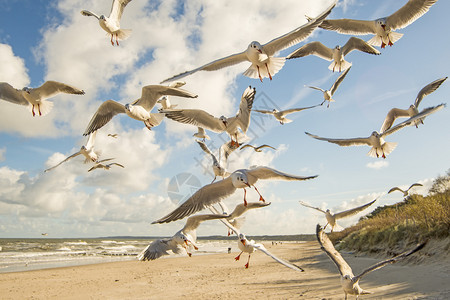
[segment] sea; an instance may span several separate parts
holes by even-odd
[[[98,238],[76,239],[56,239],[50,238],[24,239],[0,238],[0,273],[16,272],[52,268],[92,264],[121,261],[136,260],[139,253],[154,239],[132,238]],[[197,243],[199,250],[195,251],[194,255],[221,253],[226,253],[231,247],[232,251],[237,251],[237,244],[235,239],[231,240],[198,240]],[[171,255],[160,258],[172,257],[181,255]]]

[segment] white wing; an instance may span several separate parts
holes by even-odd
[[[124,105],[117,102],[113,100],[107,100],[100,105],[96,112],[91,119],[83,135],[87,135],[99,129],[105,125],[116,115],[120,113],[127,113]]]
[[[333,96],[335,92],[346,76],[349,71],[350,71],[351,67],[350,67],[347,69],[339,76],[330,89],[331,96],[332,94]],[[324,92],[323,89],[322,91]]]
[[[260,113],[269,114],[273,115],[274,114],[273,111],[264,110],[260,110],[254,109],[252,111],[258,112]]]
[[[396,119],[396,118],[403,117],[409,117],[409,114],[407,110],[396,108],[392,108],[388,113],[381,127],[380,132],[381,133],[382,133],[393,126],[392,125]]]
[[[421,89],[416,97],[414,104],[414,105],[418,110],[418,107],[423,98],[428,95],[437,90],[440,86],[448,77],[444,77],[444,78],[439,79],[432,82]]]
[[[388,192],[388,194],[395,191],[399,191],[403,193],[405,193],[405,191],[404,191],[398,187],[395,187],[391,188]]]
[[[99,18],[101,17],[96,14],[90,11],[86,10],[82,10],[81,13],[84,16],[92,16],[98,19],[101,19]]]
[[[49,98],[55,95],[60,93],[75,94],[81,95],[85,94],[85,92],[72,86],[62,83],[54,81],[46,81],[43,85],[33,90],[37,91],[42,98]]]
[[[341,146],[354,146],[367,145],[371,146],[370,141],[369,143],[369,138],[360,138],[340,139],[335,139],[320,137],[316,135],[311,134],[307,132],[304,133],[308,135],[310,135],[309,136],[319,140],[327,141],[328,142],[337,144]]]
[[[158,85],[149,85],[142,88],[142,93],[141,98],[132,103],[134,105],[139,105],[149,111],[155,106],[159,98],[166,95],[177,96],[181,97],[194,98],[198,98],[198,95],[192,93],[182,89],[173,87]]]
[[[244,51],[240,53],[234,54],[214,61],[193,70],[184,72],[162,81],[161,84],[168,82],[175,81],[185,77],[194,73],[198,71],[214,71],[220,69],[240,63],[248,60]]]
[[[217,159],[213,153],[212,153],[204,142],[197,140],[196,141],[204,152],[208,154],[212,157],[213,161],[214,164],[219,165],[219,163]]]
[[[252,209],[260,208],[265,207],[271,204],[271,202],[263,202],[259,201],[257,202],[250,202],[245,205],[242,203],[237,205],[233,211],[229,216],[229,219],[235,219],[241,216],[249,210]]]
[[[412,23],[426,13],[430,8],[433,4],[437,2],[437,0],[409,0],[406,4],[390,16],[386,18],[386,23],[388,27],[392,30],[400,29],[405,27]]]
[[[308,107],[298,108],[289,109],[282,111],[283,116],[296,112],[298,112],[308,109],[313,108],[321,105],[319,104],[317,105],[312,106]]]
[[[268,179],[289,180],[306,180],[315,178],[319,175],[309,176],[299,176],[286,173],[267,167],[263,166],[261,166],[253,169],[247,170],[246,171],[247,175],[253,176],[257,178],[258,179]]]
[[[342,53],[344,56],[354,50],[358,50],[367,53],[375,55],[379,55],[382,53],[376,49],[363,40],[352,36],[342,48]]]
[[[306,207],[314,209],[323,213],[327,213],[321,209],[320,208],[311,206],[306,203],[302,201],[299,201],[301,205],[302,205]]]
[[[305,272],[303,271],[305,270],[300,267],[293,264],[287,262],[277,257],[268,251],[264,246],[264,245],[258,243],[254,243],[256,244],[253,244],[253,247],[260,251],[269,256],[279,263],[283,264],[283,265],[296,271]]]
[[[201,223],[208,220],[214,220],[227,218],[229,216],[222,214],[204,214],[202,215],[198,215],[189,217],[186,222],[185,226],[183,227],[182,231],[187,232],[196,230]]]
[[[52,167],[45,170],[43,171],[46,172],[50,171],[54,169],[63,163],[66,162],[71,159],[81,154],[81,152],[79,151],[75,153],[66,158],[62,161],[56,165]]]
[[[25,98],[20,91],[16,89],[9,84],[5,82],[1,82],[3,83],[0,83],[0,99],[16,104],[28,106],[30,104],[29,103]]]
[[[232,183],[231,177],[227,177],[226,179],[219,181],[206,185],[201,188],[182,204],[177,208],[173,211],[164,217],[155,221],[151,224],[160,223],[166,223],[180,219],[184,218],[209,206],[218,202],[234,193],[236,190]]]
[[[364,205],[351,209],[338,213],[334,214],[335,219],[339,219],[353,215],[365,209],[374,203],[377,199],[374,200]]]
[[[329,257],[335,264],[340,272],[341,276],[350,275],[352,279],[354,276],[351,268],[348,264],[334,247],[332,243],[325,232],[324,232],[319,224],[317,224],[316,231],[316,236],[321,247],[321,248]]]
[[[159,239],[154,241],[147,246],[137,257],[137,259],[143,261],[150,260],[154,260],[161,257],[161,256],[168,255],[170,254],[166,251],[172,250],[174,252],[178,252],[175,250],[177,246],[173,242],[171,238],[169,239]]]
[[[93,131],[93,132],[89,134],[88,140],[86,144],[86,149],[90,150],[93,149],[95,143],[96,135],[97,131]]]
[[[423,186],[423,185],[419,183],[415,183],[411,185],[408,189],[408,191],[412,188],[416,186]]]
[[[250,115],[256,91],[249,86],[244,92],[241,98],[239,110],[235,118],[238,122],[241,129],[244,133],[247,132],[250,122]]]
[[[176,109],[168,111],[164,110],[160,111],[165,114],[166,117],[175,121],[182,123],[189,124],[216,132],[222,132],[226,130],[226,128],[224,124],[221,120],[202,110],[196,109]]]
[[[319,27],[324,29],[329,30],[335,31],[339,33],[346,34],[359,35],[374,34],[376,33],[375,26],[375,21],[371,20],[369,21],[365,20],[343,19],[336,19],[334,20],[324,20]]]
[[[267,43],[262,46],[264,50],[268,56],[273,56],[277,52],[292,46],[302,41],[308,37],[325,19],[331,12],[331,11],[335,6],[337,1],[336,1],[322,13],[317,17],[315,19],[311,19],[305,24],[286,34],[274,39]]]
[[[125,7],[131,0],[113,0],[113,1],[110,13],[109,18],[113,20],[119,24],[123,11]]]
[[[332,49],[329,48],[321,43],[321,42],[316,41],[307,44],[303,46],[296,50],[295,50],[286,57],[288,59],[303,57],[310,55],[314,55],[326,60],[330,61],[333,60],[333,53]]]
[[[416,121],[421,120],[422,120],[427,116],[438,111],[438,110],[442,109],[447,105],[445,104],[440,104],[440,105],[432,107],[427,108],[423,110],[418,114],[410,118],[405,121],[394,126],[382,133],[381,134],[382,137],[389,135],[407,126],[414,125]]]
[[[319,87],[311,86],[307,86],[307,87],[318,90],[322,92],[325,92],[325,90]]]

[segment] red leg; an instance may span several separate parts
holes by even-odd
[[[34,105],[32,105],[32,112],[33,118],[35,116],[34,107]]]
[[[38,108],[39,116],[41,116],[42,115],[40,109],[40,104],[38,104]]]
[[[268,68],[267,63],[265,64],[269,77],[269,79],[272,80],[272,77]]]
[[[393,43],[389,40],[388,44],[389,46],[393,46]]]
[[[246,265],[245,266],[246,269],[248,269],[249,265],[250,256],[251,256],[249,253],[248,261]]]
[[[246,190],[244,187],[244,206],[247,206],[246,195]]]
[[[384,42],[383,43],[382,41],[381,48],[384,49],[386,45]]]
[[[263,82],[263,80],[260,74],[259,66],[257,66],[258,74],[260,81]]]
[[[117,33],[116,35],[116,42],[117,46],[119,46],[118,37]]]
[[[253,185],[253,186],[257,192],[260,196],[259,202],[260,201],[265,202],[264,198],[262,196],[256,187],[256,186]]]
[[[239,260],[241,255],[243,252],[241,252],[236,258],[235,256],[235,261],[238,261]]]
[[[111,34],[111,43],[113,47],[114,45],[113,38],[113,34]]]

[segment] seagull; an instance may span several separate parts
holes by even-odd
[[[350,71],[351,67],[347,69],[342,73],[340,75],[334,83],[329,90],[325,90],[319,87],[311,86],[307,86],[310,88],[318,90],[322,92],[324,97],[324,98],[323,102],[319,105],[323,105],[326,101],[328,101],[327,108],[329,108],[330,103],[335,101],[332,97],[343,80],[346,76],[349,71]]]
[[[375,55],[380,55],[381,53],[376,49],[361,39],[352,36],[342,48],[338,45],[334,48],[329,48],[321,43],[317,41],[309,43],[294,51],[285,58],[290,59],[302,57],[310,55],[314,55],[329,61],[333,61],[328,68],[334,72],[336,68],[340,72],[345,70],[349,68],[352,64],[348,62],[344,59],[345,56],[354,50],[358,50],[367,53]]]
[[[407,126],[413,125],[418,120],[422,119],[431,114],[445,107],[445,104],[441,104],[437,106],[425,109],[420,113],[393,127],[381,133],[374,131],[372,133],[369,137],[363,138],[336,139],[320,137],[307,132],[304,133],[316,139],[325,141],[336,144],[340,146],[353,146],[368,145],[372,147],[368,153],[369,156],[374,157],[381,157],[385,159],[387,155],[393,151],[398,144],[394,142],[386,142],[383,138]]]
[[[419,183],[415,183],[411,185],[408,189],[404,190],[402,190],[402,189],[398,187],[394,187],[389,190],[388,193],[388,194],[394,191],[399,191],[403,193],[404,197],[407,197],[409,193],[409,190],[414,187],[417,186],[423,186],[423,185]]]
[[[402,259],[403,259],[420,250],[426,245],[426,242],[420,244],[412,250],[404,252],[394,257],[375,264],[362,271],[359,275],[355,276],[351,268],[338,251],[337,252],[332,243],[319,224],[316,226],[316,235],[321,248],[335,264],[339,270],[341,281],[341,285],[345,294],[345,299],[347,299],[347,295],[356,295],[356,299],[358,299],[359,295],[372,294],[371,292],[364,290],[359,286],[359,281],[362,277],[370,272],[381,268],[389,264],[395,263]]]
[[[163,83],[179,79],[192,74],[198,71],[213,71],[243,62],[247,61],[251,62],[251,66],[242,74],[251,78],[259,78],[261,82],[267,77],[272,81],[272,76],[276,74],[284,65],[285,61],[285,57],[273,57],[277,52],[297,44],[307,38],[322,22],[330,13],[337,1],[315,19],[311,19],[305,24],[286,34],[276,38],[263,45],[256,41],[251,42],[245,51],[222,58],[209,63],[193,70],[182,73],[160,82]]]
[[[217,203],[221,208],[223,214],[228,215],[227,221],[234,227],[239,230],[245,219],[246,218],[241,216],[247,212],[247,211],[251,209],[262,208],[267,206],[271,204],[271,202],[260,202],[262,201],[254,202],[248,202],[246,206],[242,203],[238,204],[232,212],[231,214],[228,214],[228,209],[225,204],[221,201]],[[228,231],[228,236],[229,236],[234,232],[233,230],[229,228]]]
[[[201,188],[182,204],[172,212],[160,219],[153,222],[152,224],[159,223],[167,223],[181,219],[214,204],[231,195],[239,188],[244,189],[244,205],[247,205],[245,188],[253,186],[260,196],[260,201],[266,202],[254,185],[259,179],[284,180],[306,180],[315,178],[319,175],[311,176],[300,176],[288,174],[265,166],[260,166],[250,169],[240,169],[235,171],[228,177],[222,180],[206,185]]]
[[[164,110],[168,110],[173,109],[177,106],[178,106],[177,104],[173,104],[173,106],[170,102],[169,97],[170,96],[164,95],[156,102],[159,103],[160,103],[162,107],[159,110],[159,111]],[[183,86],[187,83],[183,81],[176,81],[171,83],[167,86],[171,87],[178,88]]]
[[[210,140],[210,137],[206,134],[205,130],[201,127],[198,127],[198,131],[197,132],[193,134],[193,136],[200,139],[204,142],[206,138],[207,139]]]
[[[286,115],[296,112],[300,112],[301,111],[319,106],[321,104],[316,105],[307,107],[290,109],[279,111],[275,108],[272,111],[268,110],[258,110],[254,109],[253,111],[265,114],[269,114],[274,116],[280,123],[282,126],[283,124],[292,122],[292,120],[286,118]]]
[[[418,107],[424,97],[432,93],[437,90],[440,86],[448,77],[443,77],[445,78],[438,79],[430,83],[421,89],[417,95],[415,100],[413,104],[407,109],[392,108],[388,113],[381,127],[380,132],[383,132],[389,129],[397,118],[402,117],[412,117],[419,113]],[[419,123],[423,123],[423,119],[417,121],[414,125],[417,127]]]
[[[208,154],[212,157],[213,163],[212,167],[214,174],[215,175],[213,181],[210,183],[213,183],[216,179],[218,175],[224,179],[224,178],[230,175],[230,173],[226,171],[226,167],[225,166],[227,159],[225,158],[223,162],[223,164],[221,164],[220,159],[221,158],[220,154],[222,147],[223,146],[227,147],[231,153],[233,151],[238,148],[230,145],[225,145],[227,144],[231,144],[231,142],[226,143],[223,145],[219,148],[219,159],[216,158],[216,157],[210,150],[204,142],[197,140],[196,141],[204,152]],[[229,153],[228,155],[225,157],[228,157]]]
[[[329,209],[325,211],[317,207],[314,207],[307,204],[301,201],[300,200],[300,204],[306,207],[314,209],[323,213],[324,213],[327,220],[327,223],[324,228],[325,229],[329,223],[331,227],[331,232],[334,232],[333,231],[337,225],[336,220],[352,216],[362,211],[373,204],[377,199],[374,200],[361,206],[354,208],[341,212],[333,214],[332,215]]]
[[[42,236],[47,236],[49,234],[47,233],[41,233]]]
[[[113,138],[117,138],[118,136],[118,134],[110,134],[106,135],[109,136]]]
[[[254,146],[249,144],[245,144],[247,145],[244,145],[239,149],[242,150],[246,148],[253,148],[254,150],[254,151],[258,152],[262,152],[261,148],[270,148],[274,150],[278,150],[277,149],[269,145],[265,144],[261,145],[257,147]]]
[[[94,166],[89,169],[88,172],[92,171],[96,169],[102,168],[106,170],[108,170],[114,165],[116,165],[120,167],[124,168],[124,166],[118,163],[115,163],[115,162],[107,164],[103,164],[103,162],[110,160],[112,159],[105,159],[103,160],[97,161]]]
[[[368,41],[369,44],[383,48],[387,45],[391,46],[404,35],[393,31],[404,28],[412,23],[426,13],[437,0],[409,0],[406,4],[394,13],[387,17],[381,18],[374,20],[358,20],[348,19],[324,20],[319,27],[325,29],[335,31],[344,34],[359,35],[374,34],[375,36]]]
[[[113,100],[107,100],[101,104],[90,121],[83,135],[87,135],[94,131],[99,129],[105,125],[116,115],[120,113],[124,113],[135,120],[142,121],[149,130],[153,127],[159,125],[163,119],[164,115],[160,113],[150,113],[159,98],[164,95],[170,95],[191,98],[197,98],[197,95],[182,89],[158,85],[147,85],[142,88],[142,94],[140,98],[130,103],[124,105]]]
[[[240,232],[238,228],[234,227],[227,219],[220,219],[224,224],[238,236],[238,246],[241,251],[239,255],[235,257],[235,261],[239,260],[241,255],[245,252],[249,254],[247,262],[245,266],[246,270],[249,266],[249,262],[251,254],[256,250],[260,251],[269,256],[273,259],[279,263],[283,264],[283,265],[296,271],[303,272],[304,270],[300,267],[296,265],[292,264],[277,257],[271,253],[265,248],[263,244],[257,243],[253,240],[248,240],[244,234]],[[218,214],[218,212],[215,208],[211,206],[210,210]],[[231,216],[227,217],[231,219]]]
[[[60,165],[65,162],[79,155],[83,155],[85,158],[85,163],[91,162],[95,162],[94,163],[98,161],[99,153],[95,152],[94,150],[94,146],[96,135],[96,131],[95,131],[90,134],[87,142],[85,146],[81,146],[80,150],[77,152],[71,155],[56,165],[52,167],[45,170],[44,169],[44,173],[52,170]]]
[[[53,107],[53,102],[46,100],[60,93],[83,95],[85,94],[85,92],[72,86],[62,83],[54,81],[46,81],[44,84],[37,88],[25,87],[22,90],[16,89],[6,82],[0,82],[0,99],[2,99],[15,104],[23,105],[28,107],[32,113],[33,117],[36,115],[35,108],[37,109],[39,116],[43,116],[50,112]]]
[[[101,28],[107,32],[107,34],[111,36],[111,43],[113,47],[114,45],[113,39],[115,36],[116,43],[118,47],[119,45],[118,39],[123,40],[128,38],[131,34],[132,30],[130,29],[120,29],[120,20],[122,16],[123,11],[126,6],[132,0],[113,0],[111,9],[109,17],[102,15],[98,16],[98,15],[92,12],[86,10],[82,10],[81,13],[84,16],[92,16],[98,19]]]
[[[247,132],[250,122],[250,118],[251,110],[255,96],[256,90],[250,86],[243,93],[241,98],[239,110],[235,116],[228,118],[224,116],[217,118],[202,110],[196,109],[178,109],[166,111],[162,111],[165,115],[168,118],[181,123],[190,124],[219,133],[226,131],[231,138],[233,147],[236,144],[239,148],[238,138],[239,128],[245,133]],[[233,141],[233,136],[235,137],[236,141]]]
[[[159,239],[152,242],[136,257],[139,261],[154,260],[164,255],[170,255],[167,251],[171,250],[173,253],[180,254],[184,249],[190,257],[192,254],[188,248],[192,247],[196,250],[199,250],[195,243],[196,243],[196,230],[201,223],[208,220],[224,219],[228,217],[227,215],[219,214],[205,214],[193,216],[188,218],[184,227],[173,236],[167,239]]]

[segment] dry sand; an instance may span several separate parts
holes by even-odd
[[[197,299],[344,299],[344,294],[341,288],[337,269],[328,257],[320,250],[317,242],[297,243],[285,243],[272,246],[269,241],[266,246],[271,252],[304,268],[305,272],[297,272],[280,265],[261,252],[252,253],[249,270],[244,268],[248,255],[242,254],[240,262],[233,259],[238,253],[205,255],[160,259],[151,262],[129,261],[13,273],[0,274],[0,299],[178,299],[182,298]],[[401,263],[390,265],[366,275],[361,281],[359,285],[375,294],[360,297],[360,299],[450,299],[450,280],[449,261],[442,263],[425,261],[420,264],[407,264]],[[344,258],[348,261],[356,274],[366,267],[380,260],[376,258],[358,257],[344,253]]]

